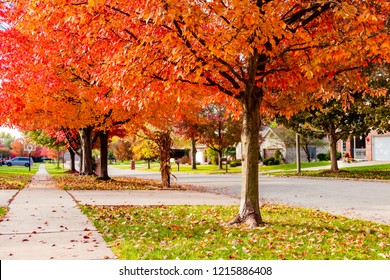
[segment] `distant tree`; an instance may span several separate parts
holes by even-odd
[[[278,117],[278,121],[287,127],[292,129],[306,138],[322,138],[327,135],[329,142],[331,165],[331,171],[335,172],[339,170],[337,162],[337,141],[342,139],[345,140],[352,135],[360,136],[367,133],[371,130],[372,126],[370,115],[372,111],[372,104],[366,98],[362,92],[357,92],[353,95],[354,99],[346,107],[341,99],[332,98],[323,104],[322,108],[317,108],[301,111],[288,119],[282,116]]]
[[[386,94],[379,96],[374,96],[370,97],[370,103],[374,109],[370,115],[374,124],[373,127],[380,133],[384,133],[390,131],[390,63],[386,63],[378,67],[374,67],[371,70],[371,79],[370,86],[373,88],[387,88]]]
[[[5,159],[10,157],[11,155],[11,150],[9,148],[2,146],[4,147],[0,147],[0,158]]]
[[[207,146],[218,154],[218,164],[220,169],[222,169],[221,159],[223,155],[224,150],[240,142],[241,136],[241,121],[235,118],[232,114],[227,112],[224,105],[218,104],[210,104],[204,108],[202,114],[202,118],[204,119],[198,129],[198,137],[199,141],[207,145]]]
[[[26,133],[26,136],[31,140],[38,145],[35,153],[33,156],[39,157],[44,155],[42,153],[42,148],[39,146],[42,146],[55,151],[55,152],[56,153],[52,152],[52,157],[56,157],[57,159],[57,166],[59,169],[59,161],[60,153],[66,150],[68,146],[65,137],[57,135],[57,134],[50,135],[46,132],[42,130],[34,130]],[[71,170],[75,170],[74,167],[74,159],[71,163]]]
[[[301,137],[300,142],[300,146],[305,153],[307,161],[310,162],[311,160],[311,156],[309,151],[309,147],[314,146],[325,146],[329,144],[323,140],[326,136],[326,134],[322,132],[302,129],[299,127],[303,124],[299,123],[301,120],[297,117],[296,119],[294,118],[288,120],[288,123],[286,123],[286,118],[279,118],[280,123],[286,125],[289,129],[283,129],[283,133],[279,133],[278,135],[282,140],[285,143],[290,146],[294,146],[296,143],[296,133],[299,131]],[[278,128],[273,128],[276,129]]]
[[[27,152],[24,151],[24,140],[22,139],[16,139],[11,143],[11,147],[12,155],[17,156],[27,156]]]
[[[15,136],[14,138],[10,133],[4,132],[0,132],[0,144],[2,144],[9,149],[11,149],[11,143],[15,140]]]
[[[193,122],[189,120],[182,120],[175,128],[175,133],[185,139],[189,139],[191,142],[192,165],[192,169],[197,169],[196,162],[196,152],[197,154],[196,144],[199,138],[199,136],[201,129],[200,130],[201,125],[197,122]]]
[[[114,137],[113,141],[110,144],[110,146],[116,159],[121,161],[133,159],[133,153],[132,148],[134,140],[129,138],[124,138]]]
[[[141,136],[137,136],[137,137],[133,146],[132,145],[133,158],[137,160],[142,160],[140,159],[147,161],[149,170],[150,168],[150,161],[158,159],[159,151],[158,153],[158,148],[155,142],[150,139],[147,139],[145,135]]]

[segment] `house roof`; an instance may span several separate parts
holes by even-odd
[[[274,135],[278,138],[287,146],[291,146],[295,145],[295,132],[286,128],[282,126],[277,126],[279,127],[271,128],[272,127],[267,127],[263,130],[262,131],[262,137],[266,138],[269,134],[273,134]]]

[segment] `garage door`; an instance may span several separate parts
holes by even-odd
[[[373,137],[373,159],[379,161],[390,161],[390,136],[376,136],[378,137]]]

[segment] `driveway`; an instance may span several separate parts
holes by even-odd
[[[333,179],[327,178],[315,179],[291,177],[287,178],[279,177],[260,176],[259,181],[259,193],[261,198],[268,202],[280,203],[317,209],[349,217],[374,221],[382,223],[390,224],[390,182],[349,180]],[[182,184],[189,184],[205,187],[211,191],[230,195],[237,198],[240,196],[241,180],[241,174],[204,175],[182,174],[174,174],[177,179],[173,181]],[[135,170],[127,170],[110,167],[109,172],[110,176],[129,176],[143,178],[160,179],[160,174],[139,172]]]

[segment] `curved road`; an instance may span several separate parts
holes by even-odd
[[[259,183],[259,192],[261,199],[270,202],[280,203],[317,209],[349,217],[354,217],[383,223],[390,224],[390,182],[370,181],[348,180],[324,178],[316,179],[289,177],[276,177],[260,176]],[[172,181],[182,184],[190,184],[198,186],[203,186],[213,191],[238,197],[240,196],[241,180],[241,174],[206,175],[182,174],[176,174],[173,172],[177,179]],[[110,176],[128,176],[153,179],[160,179],[160,174],[139,172],[135,170],[127,170],[110,167],[109,172]]]

